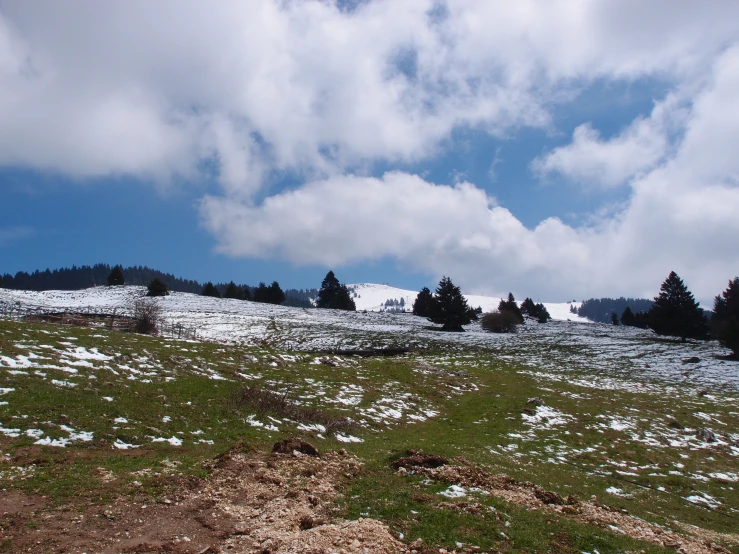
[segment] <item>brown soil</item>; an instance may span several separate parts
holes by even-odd
[[[471,463],[463,458],[454,458],[454,465],[446,465],[436,468],[414,468],[420,473],[425,473],[431,478],[466,487],[478,487],[508,501],[534,509],[550,510],[598,527],[607,528],[612,525],[635,539],[673,548],[682,554],[699,554],[714,553],[729,554],[729,551],[714,542],[723,541],[739,546],[739,535],[731,534],[707,533],[691,526],[683,528],[691,534],[679,534],[630,515],[624,511],[600,504],[596,501],[581,502],[569,496],[563,499],[556,493],[544,489],[530,482],[521,482],[503,474],[492,474],[480,466]]]
[[[15,491],[0,491],[0,552],[97,553],[175,553],[179,554],[254,553],[267,554],[290,553],[322,554],[331,552],[388,554],[408,552],[406,547],[392,536],[386,526],[375,520],[340,521],[333,517],[333,503],[345,481],[360,472],[360,462],[344,452],[325,454],[319,458],[295,450],[289,454],[245,452],[235,449],[208,463],[213,474],[205,481],[193,479],[181,486],[178,492],[153,504],[132,501],[130,497],[122,497],[106,506],[79,505],[53,508],[43,499]]]

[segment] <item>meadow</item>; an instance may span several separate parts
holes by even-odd
[[[104,329],[0,320],[0,533],[0,551],[133,552],[266,552],[375,551],[544,553],[739,552],[739,368],[715,342],[674,342],[637,329],[566,321],[525,324],[516,335],[492,335],[472,324],[465,333],[442,333],[409,314],[349,313],[258,305],[247,302],[203,298],[182,293],[162,300],[165,318],[197,327],[200,340],[147,336]],[[267,499],[301,499],[303,493],[320,511],[308,525],[305,515],[263,540],[255,522],[280,516],[264,517]],[[322,528],[337,533],[351,523],[385,529],[389,542],[368,547],[369,530],[329,547],[299,550],[287,538],[320,534]],[[152,521],[179,505],[193,508],[183,516],[199,522],[188,536],[164,526],[142,533],[134,528],[143,511],[155,509]],[[297,436],[319,449],[321,457],[270,453],[275,442]],[[362,357],[330,353],[334,349],[408,348],[410,352],[395,356]],[[255,487],[278,487],[278,493],[250,494],[247,481]],[[122,302],[103,289],[93,289],[108,303]],[[236,522],[224,530],[204,516]],[[241,478],[241,500],[231,493]],[[133,286],[116,295],[140,294]]]

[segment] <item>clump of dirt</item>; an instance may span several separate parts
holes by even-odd
[[[739,535],[734,534],[708,535],[695,533],[696,536],[683,535],[629,515],[623,510],[607,506],[595,501],[580,501],[568,495],[565,499],[555,492],[545,490],[534,483],[518,481],[504,474],[492,474],[483,467],[472,463],[462,457],[454,458],[450,464],[434,468],[415,467],[416,471],[438,480],[465,487],[477,487],[505,500],[534,509],[550,510],[585,523],[601,527],[614,526],[632,538],[676,549],[680,554],[704,554],[708,553],[729,554],[729,551],[714,542],[720,540],[739,545]]]
[[[361,472],[361,462],[344,451],[325,453],[320,457],[301,453],[300,448],[291,448],[288,454],[257,452],[239,445],[206,465],[212,472],[207,479],[184,482],[173,492],[155,502],[123,496],[108,505],[49,507],[43,499],[30,497],[18,492],[0,492],[0,540],[14,552],[80,553],[84,552],[204,554],[231,553],[267,554],[353,552],[388,554],[408,553],[408,549],[392,536],[385,525],[373,519],[350,521],[336,520],[333,513],[334,502],[347,481]]]
[[[536,487],[533,492],[535,497],[545,504],[550,505],[563,505],[566,503],[558,493],[551,491],[549,491]]]
[[[426,454],[421,451],[410,450],[406,452],[406,456],[400,458],[394,461],[391,465],[392,468],[396,470],[403,468],[407,470],[411,470],[419,468],[437,468],[449,463],[449,461],[446,457],[430,454]]]
[[[272,452],[286,454],[291,454],[295,451],[311,456],[319,457],[320,455],[318,450],[315,446],[304,440],[298,437],[285,439],[273,445]]]

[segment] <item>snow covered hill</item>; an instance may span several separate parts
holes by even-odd
[[[347,285],[353,296],[358,311],[389,311],[400,306],[410,312],[418,292],[379,284],[364,283]],[[586,322],[590,322],[590,320],[571,313],[569,308],[574,305],[576,309],[580,306],[580,302],[572,303],[543,303],[554,320]],[[501,298],[475,295],[464,295],[471,307],[481,307],[484,312],[496,310]]]

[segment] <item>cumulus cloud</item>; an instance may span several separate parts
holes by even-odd
[[[738,32],[739,5],[730,1],[709,9],[691,2],[555,2],[462,0],[447,4],[429,0],[374,0],[345,12],[332,2],[222,1],[217,10],[198,2],[163,1],[152,4],[85,0],[69,5],[52,2],[0,1],[0,163],[47,168],[82,177],[123,173],[157,179],[178,174],[192,177],[203,158],[214,163],[229,191],[242,186],[250,192],[262,185],[266,170],[290,170],[306,176],[326,176],[372,160],[415,161],[430,157],[457,126],[472,126],[503,136],[512,128],[550,125],[549,106],[569,99],[582,82],[600,78],[633,79],[652,74],[670,80],[686,78],[702,68]],[[265,166],[254,167],[255,141]]]
[[[727,252],[737,252],[737,129],[738,67],[739,2],[715,1],[710,7],[687,0],[538,1],[500,2],[485,0],[373,0],[346,11],[332,1],[222,0],[216,9],[204,3],[167,0],[151,3],[79,1],[75,3],[0,1],[0,164],[47,169],[82,178],[124,174],[165,183],[178,176],[196,180],[204,168],[217,174],[222,191],[201,201],[202,222],[215,235],[223,252],[236,256],[273,256],[299,263],[343,264],[391,257],[433,274],[453,272],[466,287],[481,291],[514,283],[549,300],[564,294],[636,294],[674,269],[693,276],[703,294],[720,289],[738,268]],[[632,197],[618,214],[578,229],[549,218],[531,230],[472,183],[447,186],[395,171],[378,178],[353,177],[356,168],[428,160],[440,152],[457,128],[472,128],[504,138],[524,126],[552,130],[552,107],[570,104],[582,88],[594,82],[633,82],[644,77],[658,79],[673,90],[649,115],[634,120],[615,137],[604,137],[585,120],[574,132],[572,143],[545,154],[532,166],[543,175],[556,173],[603,188],[629,183]],[[303,179],[305,184],[259,201],[273,176],[288,173]]]
[[[552,217],[529,229],[476,185],[464,182],[449,186],[431,183],[417,176],[399,172],[386,173],[382,178],[339,176],[311,182],[299,189],[271,196],[258,206],[215,197],[205,199],[200,209],[206,225],[218,238],[223,252],[235,256],[275,257],[305,264],[316,263],[332,266],[390,257],[433,275],[453,273],[468,292],[503,293],[505,288],[551,300],[564,300],[573,295],[654,295],[658,285],[672,269],[684,276],[698,297],[707,301],[720,290],[728,276],[738,273],[739,231],[739,159],[730,152],[739,139],[739,121],[733,121],[739,111],[739,83],[733,69],[739,62],[739,47],[727,50],[716,63],[710,80],[696,97],[692,109],[684,115],[685,135],[668,159],[632,181],[632,197],[617,214],[575,229]]]

